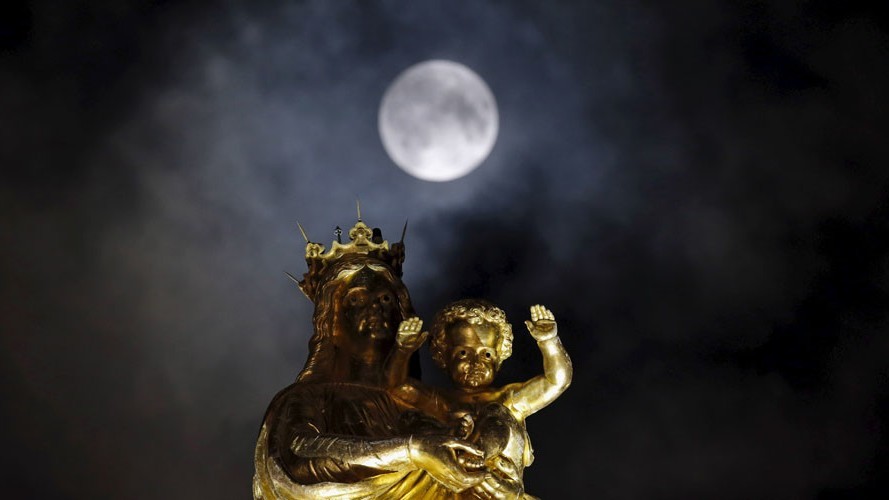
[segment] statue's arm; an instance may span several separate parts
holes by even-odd
[[[298,483],[304,485],[310,485],[324,482],[347,483],[353,483],[385,472],[374,468],[360,466],[356,464],[348,463],[332,457],[307,457],[294,455],[288,451],[287,458],[282,456],[282,462],[289,476]]]
[[[291,442],[290,450],[296,457],[307,459],[330,459],[349,468],[371,469],[378,474],[382,471],[393,471],[417,468],[412,463],[410,450],[411,442],[411,437],[399,437],[373,440],[352,437],[306,433],[297,433]]]
[[[326,435],[325,415],[326,397],[323,391],[317,391],[313,387],[296,385],[286,389],[275,398],[265,419],[266,423],[269,427],[268,450],[270,458],[275,458],[291,478],[299,484],[308,485],[324,482],[352,483],[379,474],[381,470],[348,461],[343,461],[341,457],[330,454],[324,455],[303,450],[299,444],[310,438]]]
[[[274,422],[275,431],[271,435],[269,450],[292,479],[300,484],[309,485],[324,482],[351,483],[389,471],[413,469],[409,457],[409,437],[381,439],[350,437],[324,433],[321,419],[310,419],[311,407],[304,408],[289,408],[285,417]]]
[[[386,360],[384,367],[384,375],[387,386],[391,388],[399,387],[407,381],[408,375],[408,367],[411,356],[422,344],[428,336],[428,332],[421,332],[423,322],[417,317],[412,317],[401,322],[397,331],[395,344]]]
[[[413,436],[409,434],[384,438],[339,435],[325,432],[323,413],[323,398],[301,397],[281,402],[276,411],[266,416],[274,424],[269,441],[269,455],[275,457],[293,480],[300,484],[309,485],[323,482],[352,483],[390,471],[424,470],[455,492],[476,484],[483,479],[482,475],[463,470],[456,458],[455,451],[481,456],[481,451],[465,442],[448,436]]]
[[[300,433],[295,436],[290,449],[294,456],[299,458],[297,470],[291,469],[291,473],[310,473],[308,484],[325,481],[330,482],[353,482],[385,472],[398,471],[424,470],[451,490],[457,492],[462,491],[477,484],[485,478],[483,473],[465,471],[457,460],[455,452],[467,453],[481,457],[481,451],[461,440],[445,436],[413,436],[384,439],[366,439],[353,437]],[[300,482],[306,479],[295,477]]]
[[[572,363],[558,336],[557,327],[552,312],[539,304],[531,307],[532,321],[526,321],[527,329],[535,339],[542,354],[544,373],[525,382],[507,386],[507,399],[504,403],[522,418],[526,417],[538,411],[552,402],[566,390],[570,385],[573,373]]]

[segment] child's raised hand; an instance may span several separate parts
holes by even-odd
[[[545,307],[541,305],[535,305],[530,307],[531,315],[531,320],[525,322],[527,328],[534,339],[539,342],[553,338],[557,335],[557,325],[555,321],[553,313]]]
[[[401,322],[396,335],[396,343],[401,347],[407,350],[414,351],[421,346],[428,336],[428,332],[421,332],[423,321],[418,317],[411,317]]]

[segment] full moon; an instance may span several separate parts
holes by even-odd
[[[498,113],[494,96],[483,80],[467,66],[445,60],[430,60],[412,66],[398,76],[384,94],[379,113],[379,129],[383,145],[391,159],[406,172],[420,179],[441,182],[453,180],[469,173],[487,158],[495,143],[498,131]]]

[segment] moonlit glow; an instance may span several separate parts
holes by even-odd
[[[466,66],[446,60],[431,60],[411,66],[396,78],[384,95],[379,112],[379,130],[385,150],[396,164],[411,175],[427,181],[449,181],[466,175],[485,160],[493,148],[498,132],[498,113],[494,96],[483,80]]]

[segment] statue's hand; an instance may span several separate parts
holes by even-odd
[[[428,332],[421,332],[423,321],[418,317],[411,317],[401,322],[396,335],[396,342],[399,347],[412,352],[417,350],[421,346],[428,336]]]
[[[524,492],[521,481],[508,480],[496,474],[486,474],[485,479],[475,488],[485,493],[485,498],[498,499],[521,499]]]
[[[459,492],[476,485],[485,479],[485,473],[481,471],[466,471],[461,465],[457,457],[457,452],[482,457],[482,452],[465,441],[449,437],[435,436],[413,436],[409,445],[410,458],[414,464],[428,473],[447,488],[455,492]]]
[[[553,338],[557,336],[557,325],[555,321],[553,313],[545,307],[541,305],[535,305],[530,308],[531,314],[531,320],[525,322],[527,328],[534,339],[539,342]]]

